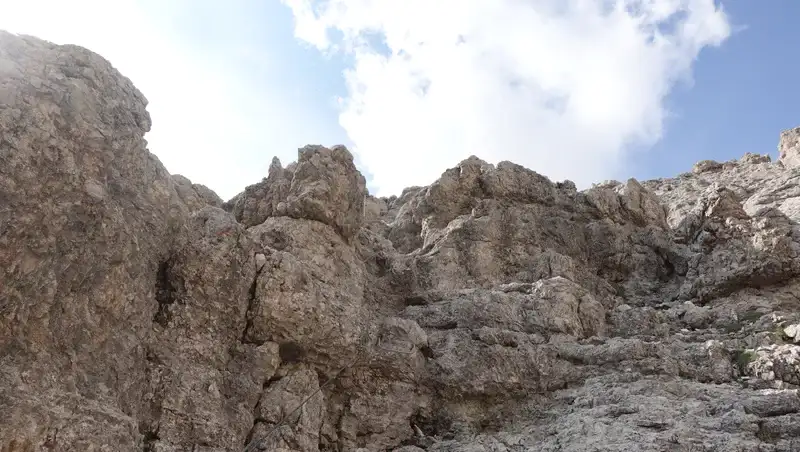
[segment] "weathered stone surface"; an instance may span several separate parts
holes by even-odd
[[[132,451],[143,440],[137,425],[146,410],[141,397],[145,389],[146,343],[157,307],[155,288],[159,263],[166,259],[174,231],[171,177],[155,157],[146,150],[143,135],[151,127],[144,96],[102,57],[75,46],[56,46],[36,39],[0,32],[0,167],[0,369],[0,449],[41,450],[47,440],[60,450],[86,450],[91,447]]]
[[[364,220],[364,205],[366,194],[366,180],[355,167],[352,154],[343,146],[336,146],[331,149],[320,146],[307,146],[298,150],[298,161],[284,169],[277,158],[273,159],[268,176],[260,183],[250,186],[231,203],[233,211],[239,221],[248,226],[254,226],[262,223],[269,217],[282,216],[319,221],[332,227],[347,240],[356,235]]]
[[[201,184],[194,184],[186,177],[179,175],[173,175],[172,179],[174,183],[174,188],[182,203],[193,211],[201,209],[206,206],[222,207],[223,201],[209,188]]]
[[[411,306],[404,311],[404,315],[415,320],[424,327],[441,330],[460,328],[477,329],[483,327],[490,327],[529,334],[539,334],[543,335],[562,334],[581,338],[605,334],[605,309],[590,293],[577,284],[562,277],[556,277],[539,281],[533,284],[511,284],[500,286],[499,290],[489,291],[478,289],[466,290],[453,294],[452,298],[422,306]]]
[[[280,160],[275,157],[270,164],[268,177],[258,183],[249,186],[241,193],[226,204],[233,211],[237,220],[248,226],[253,226],[263,223],[268,217],[280,215],[278,205],[287,198],[293,174],[292,169],[282,167]]]
[[[280,343],[282,359],[287,362],[304,361],[334,369],[354,359],[364,341],[369,323],[367,312],[364,308],[364,269],[355,252],[330,226],[322,223],[285,217],[274,217],[257,226],[250,228],[247,232],[267,260],[259,272],[252,288],[251,301],[244,341],[257,344],[269,341]]]
[[[692,171],[694,173],[698,173],[718,171],[723,169],[723,165],[717,161],[711,160],[703,160],[698,162],[693,166]]]
[[[252,406],[266,380],[272,377],[280,361],[277,344],[265,344],[259,348],[241,343],[245,328],[247,311],[250,301],[249,287],[255,282],[256,268],[252,245],[242,225],[236,222],[233,216],[219,208],[208,206],[190,217],[186,235],[179,238],[175,251],[159,267],[156,297],[159,305],[154,317],[152,342],[148,345],[148,391],[144,397],[151,409],[151,416],[144,425],[156,437],[148,445],[156,450],[180,450],[196,444],[205,444],[224,449],[240,443],[241,438],[252,426]],[[238,368],[232,373],[230,364]]]
[[[609,181],[579,192],[571,181],[555,182],[509,161],[492,165],[470,156],[428,187],[411,187],[395,198],[372,197],[345,147],[305,146],[286,168],[274,159],[268,176],[224,204],[210,189],[168,172],[147,149],[143,136],[150,126],[144,97],[104,59],[86,50],[0,32],[0,378],[0,451],[194,451],[264,450],[289,452],[350,451],[779,451],[800,451],[800,229],[800,173],[796,171],[797,129],[781,134],[779,162],[755,153],[730,162],[703,161],[674,179]]]
[[[318,375],[312,370],[302,366],[290,371],[288,375],[270,384],[265,390],[256,407],[256,423],[253,430],[253,435],[261,438],[252,440],[256,450],[287,450],[301,452],[318,451],[319,435],[325,411],[323,394],[319,390]],[[297,409],[302,403],[302,409]]]
[[[779,154],[779,160],[786,168],[794,168],[800,165],[800,127],[783,131],[780,136],[780,140],[778,148]]]

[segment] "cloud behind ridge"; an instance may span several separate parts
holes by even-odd
[[[690,80],[692,65],[703,48],[720,45],[731,34],[730,25],[722,7],[711,0],[617,0],[281,0],[294,12],[296,36],[326,54],[344,52],[353,63],[344,73],[348,92],[341,102],[340,121],[362,163],[372,175],[379,195],[399,194],[404,186],[430,184],[448,167],[472,154],[494,163],[509,159],[558,180],[568,178],[583,186],[615,175],[625,162],[625,150],[637,145],[652,145],[661,138],[666,111],[664,100],[677,81]]]

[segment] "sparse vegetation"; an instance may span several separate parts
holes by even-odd
[[[764,314],[763,312],[753,310],[755,311],[748,311],[739,316],[740,322],[754,323],[761,319]]]
[[[784,331],[784,326],[780,324],[776,324],[773,328],[772,332],[774,343],[782,345],[786,343],[789,338]]]
[[[740,350],[736,352],[734,358],[741,375],[745,374],[748,364],[754,360],[757,356],[754,350],[746,349],[744,350]]]

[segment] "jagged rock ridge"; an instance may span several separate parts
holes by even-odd
[[[781,135],[779,161],[752,154],[731,162],[704,161],[675,179],[602,183],[582,192],[507,161],[493,166],[473,157],[458,164],[430,186],[408,188],[400,197],[372,198],[345,147],[306,146],[286,169],[275,159],[266,178],[225,203],[208,188],[167,172],[142,139],[150,124],[144,96],[105,60],[88,50],[0,32],[0,398],[0,451],[233,451],[237,450],[312,451],[787,451],[800,450],[800,331],[799,236],[800,200],[798,130]]]

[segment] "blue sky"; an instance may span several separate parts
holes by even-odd
[[[733,24],[744,29],[735,31],[721,47],[706,50],[694,65],[693,83],[676,89],[667,99],[667,104],[675,116],[666,122],[664,138],[651,148],[638,150],[632,160],[632,175],[638,178],[670,177],[689,170],[695,161],[702,159],[712,159],[722,161],[738,158],[748,152],[767,154],[776,160],[779,134],[783,130],[800,126],[800,86],[797,81],[800,70],[800,59],[792,56],[794,47],[800,42],[800,29],[795,24],[795,18],[800,17],[800,2],[789,0],[754,1],[750,0],[726,0],[723,5]]]
[[[748,0],[620,0],[612,12],[606,0],[405,0],[168,0],[75,0],[68,5],[58,0],[0,0],[0,28],[84,46],[106,57],[145,93],[154,124],[147,138],[150,148],[173,173],[183,174],[228,198],[265,175],[273,155],[288,165],[303,144],[345,144],[353,150],[373,192],[396,195],[404,186],[430,183],[447,168],[473,153],[490,162],[509,159],[559,180],[569,177],[583,187],[602,179],[647,178],[677,175],[702,159],[729,160],[748,152],[769,153],[775,158],[779,131],[800,125],[799,90],[794,87],[799,62],[790,55],[800,36],[791,22],[800,12],[800,3],[790,0],[759,2]]]

